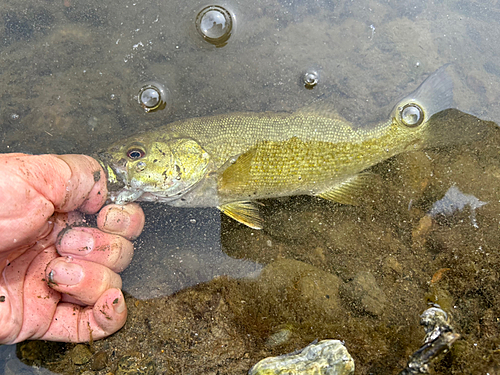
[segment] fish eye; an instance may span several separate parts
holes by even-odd
[[[141,158],[145,156],[145,152],[143,149],[135,147],[133,147],[127,151],[127,157],[132,160],[136,160]]]
[[[424,114],[422,108],[418,105],[414,103],[406,104],[406,105],[399,109],[399,113],[401,121],[405,126],[413,128],[418,126],[423,123],[424,118]]]

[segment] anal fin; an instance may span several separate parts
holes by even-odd
[[[244,201],[239,202],[235,202],[222,205],[218,207],[223,213],[235,220],[251,228],[256,229],[263,229],[263,221],[259,213],[259,209],[254,202]]]
[[[373,187],[377,180],[377,175],[370,172],[362,172],[334,186],[331,189],[315,195],[322,198],[328,200],[343,204],[354,205],[358,205],[361,203],[362,197],[366,195]]]

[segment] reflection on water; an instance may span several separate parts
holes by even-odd
[[[38,367],[40,368],[29,366],[19,361],[16,354],[16,345],[10,345],[8,346],[0,346],[0,373],[7,375],[27,375],[31,374],[42,375],[47,375],[54,373],[43,367]]]
[[[256,278],[263,267],[259,264],[248,260],[231,258],[222,251],[220,238],[221,232],[221,221],[220,212],[216,209],[176,209],[171,207],[167,208],[153,204],[145,204],[144,209],[149,221],[146,225],[145,234],[136,242],[136,251],[131,265],[121,274],[123,279],[123,289],[137,299],[145,299],[166,296],[185,288],[204,282],[209,281],[218,276],[227,276],[235,278]]]
[[[302,197],[265,201],[265,229],[259,232],[235,223],[211,210],[183,210],[147,205],[148,228],[138,242],[133,266],[124,272],[129,318],[125,329],[107,339],[95,343],[85,364],[71,345],[60,349],[61,358],[46,358],[47,344],[19,344],[25,362],[68,373],[88,371],[99,374],[142,366],[160,373],[209,374],[244,374],[260,359],[301,349],[317,338],[343,339],[359,374],[391,374],[404,367],[409,355],[422,345],[423,333],[417,321],[429,302],[438,302],[451,317],[462,338],[434,366],[435,373],[499,373],[499,275],[500,255],[498,251],[500,138],[493,125],[468,117],[468,123],[490,132],[481,140],[465,139],[459,130],[446,135],[457,142],[456,147],[430,149],[398,156],[372,168],[381,177],[362,205],[355,208]],[[500,117],[500,60],[498,8],[494,2],[462,2],[277,1],[229,1],[219,4],[196,1],[137,1],[101,2],[90,0],[45,2],[0,0],[0,89],[0,152],[73,152],[90,153],[137,131],[153,129],[175,119],[238,111],[293,111],[319,98],[329,101],[342,116],[362,126],[387,119],[394,100],[415,88],[431,72],[448,61],[453,63],[455,108],[495,122]],[[219,5],[233,12],[238,27],[224,46],[216,49],[204,40],[196,29],[196,15],[208,5]],[[145,112],[138,101],[139,88],[151,81],[168,88],[169,104],[165,110]],[[2,347],[0,372],[23,371],[12,362],[13,347]],[[455,208],[467,203],[463,211],[441,206],[447,216],[434,215],[436,204],[450,198]],[[460,128],[464,115],[450,111],[448,119]],[[225,28],[202,26],[210,38]],[[312,91],[304,87],[313,83],[312,70],[322,75]]]
[[[430,216],[434,217],[440,214],[447,216],[452,215],[456,211],[462,211],[467,205],[470,209],[470,216],[471,224],[477,229],[476,210],[486,204],[488,202],[483,202],[472,195],[463,193],[455,186],[451,186],[447,191],[444,197],[440,200],[434,203],[429,213]]]

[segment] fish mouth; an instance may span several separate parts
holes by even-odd
[[[112,162],[112,156],[107,152],[99,152],[93,156],[98,162],[106,173],[107,182],[107,186],[108,192],[114,192],[119,191],[124,189],[126,185],[125,175],[116,164]]]

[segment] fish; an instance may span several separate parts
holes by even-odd
[[[291,113],[269,112],[240,112],[179,120],[158,128],[115,142],[96,156],[108,176],[109,201],[120,205],[135,201],[155,201],[178,207],[217,207],[226,215],[251,228],[263,229],[263,221],[259,208],[263,199],[300,195],[310,195],[343,204],[356,205],[373,185],[375,175],[367,169],[400,153],[444,143],[454,135],[449,130],[439,129],[439,124],[431,121],[433,115],[451,107],[453,102],[453,82],[446,72],[447,64],[434,72],[413,92],[397,102],[386,121],[363,127],[352,124],[324,102],[317,102]]]

